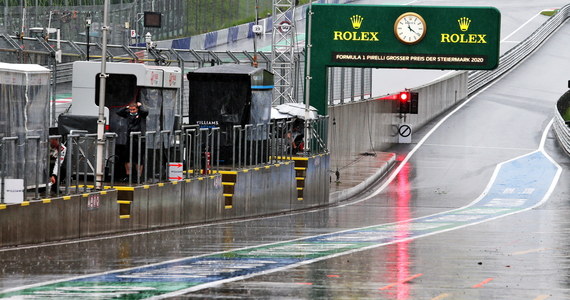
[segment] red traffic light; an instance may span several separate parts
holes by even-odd
[[[398,96],[398,99],[403,102],[409,101],[410,99],[410,92],[406,91],[402,92],[400,92]]]

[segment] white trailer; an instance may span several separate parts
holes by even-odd
[[[106,107],[111,107],[119,105],[117,102],[124,102],[124,106],[134,99],[118,99],[118,97],[130,96],[136,97],[135,93],[146,88],[150,89],[167,90],[174,91],[177,97],[181,86],[182,77],[180,68],[176,67],[154,66],[150,66],[138,63],[120,63],[106,62],[106,71],[109,76],[107,80],[107,88]],[[73,63],[72,95],[73,103],[71,109],[72,115],[81,115],[98,116],[98,92],[99,76],[101,69],[101,63],[92,61],[78,61]],[[176,99],[169,99],[167,100],[176,103]]]

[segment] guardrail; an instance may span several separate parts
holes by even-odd
[[[533,52],[545,41],[564,23],[565,23],[570,15],[570,4],[561,8],[555,15],[550,18],[531,34],[531,35],[501,56],[497,69],[490,71],[473,71],[468,73],[468,94],[472,94],[504,74],[513,68],[517,66],[519,62],[527,57]],[[562,111],[558,104],[554,110],[554,122],[553,126],[558,140],[566,153],[570,155],[570,128],[561,115]]]
[[[562,147],[569,156],[570,154],[570,125],[567,125],[565,120],[562,117],[560,113],[557,108],[555,108],[554,121],[553,125],[554,131],[559,142]]]
[[[519,62],[529,56],[534,51],[547,39],[566,21],[570,14],[570,4],[560,9],[559,12],[550,18],[524,40],[508,51],[500,57],[499,63],[496,69],[489,71],[472,71],[468,73],[468,94],[472,94],[504,74],[508,71],[517,66]]]
[[[553,125],[554,131],[559,142],[562,147],[569,156],[570,154],[570,121],[565,121],[562,115],[566,115],[566,113],[570,107],[570,91],[567,91],[558,101],[554,109],[554,121]]]

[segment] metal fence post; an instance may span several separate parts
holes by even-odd
[[[253,125],[252,124],[248,124],[246,125],[245,126],[245,142],[246,148],[245,146],[246,153],[244,153],[245,159],[245,165],[250,165],[252,161],[253,157],[252,156],[252,146],[253,148],[252,141],[252,129]],[[249,155],[249,160],[247,159],[248,157]],[[248,141],[249,138],[249,143]]]
[[[5,202],[4,198],[5,198],[4,192],[5,188],[5,163],[6,159],[5,150],[5,138],[0,139],[0,204],[4,204]]]

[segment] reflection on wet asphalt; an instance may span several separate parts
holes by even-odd
[[[261,219],[245,220],[167,230],[51,246],[0,251],[0,289],[4,292],[18,287],[74,278],[74,282],[54,283],[57,294],[36,289],[32,295],[57,298],[65,293],[74,297],[98,294],[100,299],[109,278],[119,278],[125,282],[124,289],[115,288],[116,295],[128,299],[139,299],[131,291],[147,296],[160,289],[178,293],[178,298],[269,299],[569,299],[570,202],[569,157],[558,148],[551,132],[546,142],[546,151],[564,169],[556,188],[544,204],[537,198],[537,206],[508,215],[527,203],[523,195],[538,193],[539,188],[526,186],[522,188],[505,186],[500,191],[507,196],[497,196],[484,203],[492,204],[470,212],[448,213],[494,192],[482,193],[492,178],[496,165],[536,150],[543,130],[550,119],[555,100],[566,90],[558,80],[567,77],[568,54],[559,50],[570,48],[570,40],[557,37],[570,35],[567,24],[545,46],[507,77],[469,103],[432,135],[384,191],[367,200],[347,205]],[[508,183],[516,185],[546,169],[542,166],[526,170],[527,161],[517,175],[522,177]],[[492,213],[505,215],[464,227],[453,222],[476,222],[474,214],[482,218]],[[98,278],[91,289],[78,290],[93,278]],[[429,222],[427,216],[438,217],[446,212],[445,219]],[[395,146],[394,151],[404,155],[410,149]],[[537,183],[547,175],[542,175],[527,185]],[[420,231],[429,229],[434,232],[419,235]],[[107,273],[115,270],[129,270],[124,273]],[[212,285],[203,284],[213,278]],[[229,274],[240,275],[230,279]]]

